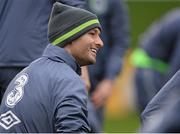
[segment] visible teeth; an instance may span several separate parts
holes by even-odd
[[[93,48],[92,49],[91,48],[92,52],[97,53],[97,50]]]

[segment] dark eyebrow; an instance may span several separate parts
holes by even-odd
[[[92,30],[99,34],[101,33],[99,29],[97,28],[96,28]]]

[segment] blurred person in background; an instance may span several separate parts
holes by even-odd
[[[51,9],[53,5],[56,1],[72,6],[83,8],[85,8],[85,0],[26,0],[0,0],[0,34],[1,32],[0,41],[0,102],[7,86],[17,73],[30,64],[34,60],[38,58],[42,55],[43,51],[48,43],[47,32],[47,26],[50,14]]]
[[[123,58],[129,46],[129,21],[127,7],[126,3],[122,0],[88,0],[88,10],[96,14],[98,17],[101,23],[103,31],[102,32],[101,37],[104,43],[104,46],[97,55],[97,60],[96,64],[88,66],[88,68],[90,79],[91,87],[89,93],[88,116],[92,132],[102,132],[103,123],[104,117],[104,111],[105,105],[111,93],[112,88],[117,75],[121,72],[123,64]]]
[[[135,87],[136,103],[138,107],[138,111],[141,113],[145,108],[148,103],[158,92],[167,81],[179,70],[180,66],[180,59],[179,61],[180,53],[180,9],[173,9],[175,10],[169,12],[160,19],[154,22],[142,36],[140,36],[140,46],[136,49],[132,55],[132,60],[136,70],[135,71],[135,77],[134,79],[135,83]]]

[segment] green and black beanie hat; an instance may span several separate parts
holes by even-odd
[[[58,2],[56,2],[53,6],[53,7],[50,18],[48,28],[48,36],[49,40],[52,45],[57,45],[61,47],[63,47],[67,44],[81,36],[83,34],[94,28],[98,28],[101,29],[101,27],[96,15],[90,12],[83,9],[73,7],[62,4]]]

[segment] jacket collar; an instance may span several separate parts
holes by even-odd
[[[75,58],[66,51],[64,51],[66,50],[57,46],[52,46],[54,45],[49,44],[44,51],[43,55],[41,56],[46,57],[47,57],[47,58],[56,62],[63,62],[70,66],[77,74],[81,75],[81,69],[79,65],[76,61]]]

